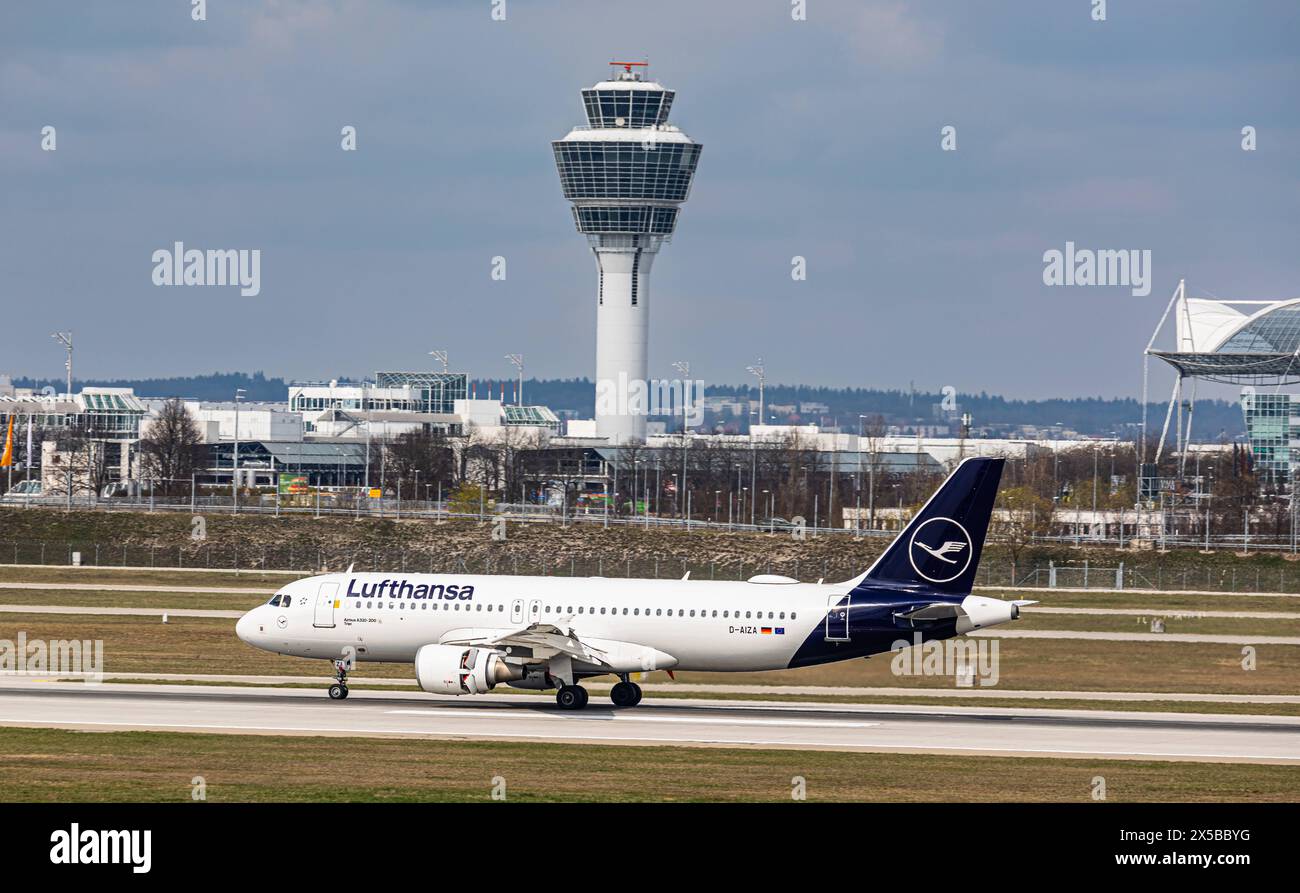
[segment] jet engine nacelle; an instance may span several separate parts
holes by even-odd
[[[482,648],[437,644],[423,645],[417,652],[414,663],[417,682],[425,692],[452,695],[479,694],[489,692],[496,684],[522,678],[523,671],[506,663],[502,652]]]

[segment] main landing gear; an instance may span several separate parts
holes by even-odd
[[[582,709],[588,704],[589,695],[585,688],[578,685],[563,685],[558,691],[556,697],[557,704],[561,709],[572,710]]]
[[[334,660],[336,682],[329,686],[328,693],[330,698],[336,700],[346,699],[348,695],[348,688],[346,684],[347,672],[346,662],[342,660]]]
[[[610,692],[611,701],[615,707],[629,707],[636,706],[642,700],[642,690],[639,685],[630,682],[625,675],[621,681],[613,686]]]
[[[615,684],[610,691],[610,696],[613,706],[621,708],[634,706],[640,703],[642,696],[641,686],[631,682],[626,674],[620,677],[621,681]],[[556,700],[559,707],[566,710],[578,710],[587,706],[589,698],[587,690],[579,685],[561,685],[556,695]]]

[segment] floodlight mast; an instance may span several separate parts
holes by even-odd
[[[72,395],[73,355],[73,333],[70,331],[66,332],[55,332],[50,336],[63,345],[66,350],[66,358],[65,362],[67,389],[66,393],[70,399]]]
[[[522,406],[524,362],[524,358],[522,354],[508,354],[505,358],[516,367],[518,374],[518,389],[516,397],[516,406]]]

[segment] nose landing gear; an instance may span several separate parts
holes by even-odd
[[[346,699],[348,695],[348,688],[346,684],[347,672],[347,662],[343,660],[334,660],[336,682],[329,686],[328,693],[330,698],[336,700]]]

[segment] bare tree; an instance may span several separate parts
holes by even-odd
[[[185,483],[200,465],[203,442],[197,425],[182,401],[176,397],[165,402],[139,442],[142,475],[154,482],[155,491],[167,495],[174,495],[189,489]]]

